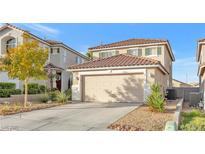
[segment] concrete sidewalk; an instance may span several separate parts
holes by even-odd
[[[131,103],[79,103],[75,104],[69,104],[57,107],[46,109],[28,112],[7,116],[0,116],[0,129],[3,130],[42,130],[47,131],[51,130],[56,131],[70,130],[76,131],[105,130],[110,130],[106,128],[110,124],[139,106],[141,104]]]

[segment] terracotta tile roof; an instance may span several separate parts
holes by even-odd
[[[46,69],[51,68],[49,69],[54,69],[63,70],[63,68],[53,65],[55,64],[49,63],[45,65],[44,68]]]
[[[204,42],[205,40],[205,38],[201,39],[199,39],[198,42]]]
[[[85,63],[76,65],[72,65],[67,68],[72,69],[83,69],[92,68],[109,67],[115,67],[130,66],[134,66],[151,65],[161,65],[160,61],[150,58],[144,57],[140,57],[129,55],[124,54],[120,54],[118,55],[106,58],[99,59],[90,61]]]
[[[167,40],[157,39],[130,39],[126,40],[113,43],[102,45],[101,45],[94,47],[89,48],[89,50],[102,49],[116,47],[124,46],[135,45],[147,44],[156,43],[164,43],[168,42]]]
[[[52,45],[61,44],[63,43],[55,40],[45,40],[46,42]]]
[[[6,24],[1,27],[0,26],[0,31],[3,30],[3,29],[8,27],[20,30],[21,31],[27,33],[35,38],[36,38],[49,45],[61,45],[69,49],[70,49],[70,51],[75,53],[87,59],[89,59],[88,57],[81,53],[73,49],[67,45],[61,42],[53,40],[45,40],[31,33],[30,32],[17,27],[11,24],[6,23]]]

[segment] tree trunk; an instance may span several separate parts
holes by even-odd
[[[24,107],[26,107],[28,96],[28,79],[25,79],[24,82],[25,89],[24,102]]]

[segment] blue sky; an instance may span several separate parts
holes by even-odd
[[[61,41],[78,51],[85,53],[89,47],[95,46],[103,43],[109,43],[117,41],[124,40],[131,38],[160,38],[169,40],[173,50],[176,60],[173,65],[173,77],[179,80],[191,82],[194,81],[198,81],[197,72],[197,64],[195,60],[197,40],[201,38],[205,38],[205,24],[36,24],[16,24],[15,25],[27,30],[43,38],[49,39],[53,39]]]

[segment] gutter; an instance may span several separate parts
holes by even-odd
[[[168,74],[170,73],[166,71],[162,66],[158,64],[159,65],[148,65],[134,66],[127,66],[113,67],[106,67],[92,68],[78,69],[69,69],[68,67],[67,71],[75,72],[82,71],[94,71],[103,70],[118,69],[132,69],[147,68],[152,68],[156,67],[160,69],[163,73]]]

